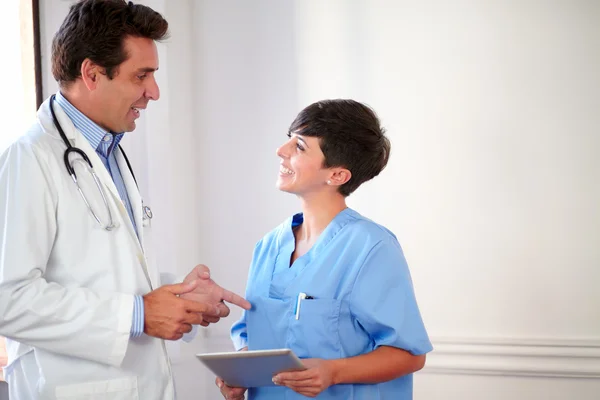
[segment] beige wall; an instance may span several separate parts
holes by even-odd
[[[7,363],[7,357],[4,338],[0,337],[0,368],[1,368],[5,366]],[[0,369],[0,381],[3,380],[3,371]]]
[[[27,126],[35,119],[36,105],[36,89],[33,46],[33,33],[32,2],[27,0],[20,0],[18,5],[12,9],[4,11],[14,17],[19,16],[20,21],[15,22],[20,30],[12,30],[13,34],[20,33],[20,42],[21,64],[16,63],[16,67],[21,69],[21,79],[23,88],[18,95],[22,95],[22,108],[21,112],[13,107],[13,112],[11,115],[11,127],[23,127]],[[9,129],[8,132],[4,132],[0,141],[0,151],[4,150],[3,146],[9,144],[22,129]],[[2,381],[4,376],[2,368],[7,364],[7,357],[4,337],[0,337],[0,381]],[[2,70],[3,74],[7,70]]]

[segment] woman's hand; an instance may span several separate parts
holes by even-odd
[[[227,400],[244,400],[244,396],[247,389],[245,388],[231,387],[225,384],[225,383],[221,378],[217,377],[215,383],[219,388],[223,397]]]
[[[334,365],[332,360],[326,360],[313,358],[302,360],[307,369],[302,371],[287,372],[279,373],[273,378],[273,382],[277,385],[286,386],[298,393],[310,397],[315,397],[334,384]]]
[[[248,388],[231,387],[225,384],[225,382],[218,376],[215,381],[216,384],[219,388],[222,394],[226,400],[244,400],[244,395],[247,389]],[[238,350],[241,351],[248,351],[248,345]]]

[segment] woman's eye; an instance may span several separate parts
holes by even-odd
[[[303,146],[298,142],[296,145],[296,146],[299,150],[303,151],[305,150]]]

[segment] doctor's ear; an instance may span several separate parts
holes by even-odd
[[[98,65],[94,63],[89,59],[86,58],[82,63],[80,73],[81,71],[81,77],[88,90],[93,90],[96,88],[98,81],[98,75],[102,72]]]

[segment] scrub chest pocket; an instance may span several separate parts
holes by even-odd
[[[300,358],[317,358],[332,359],[341,357],[341,349],[339,333],[339,327],[340,301],[333,299],[325,299],[317,298],[301,300],[297,320],[294,314],[290,320],[288,340],[290,346]]]
[[[266,297],[257,297],[249,300],[253,305],[253,309],[247,313],[248,342],[249,350],[259,350],[283,348],[291,348],[299,358],[317,358],[332,359],[341,357],[341,349],[339,333],[339,318],[341,301],[333,299],[303,299],[300,305],[299,318],[296,320],[296,299],[289,298],[283,299],[277,299]]]

